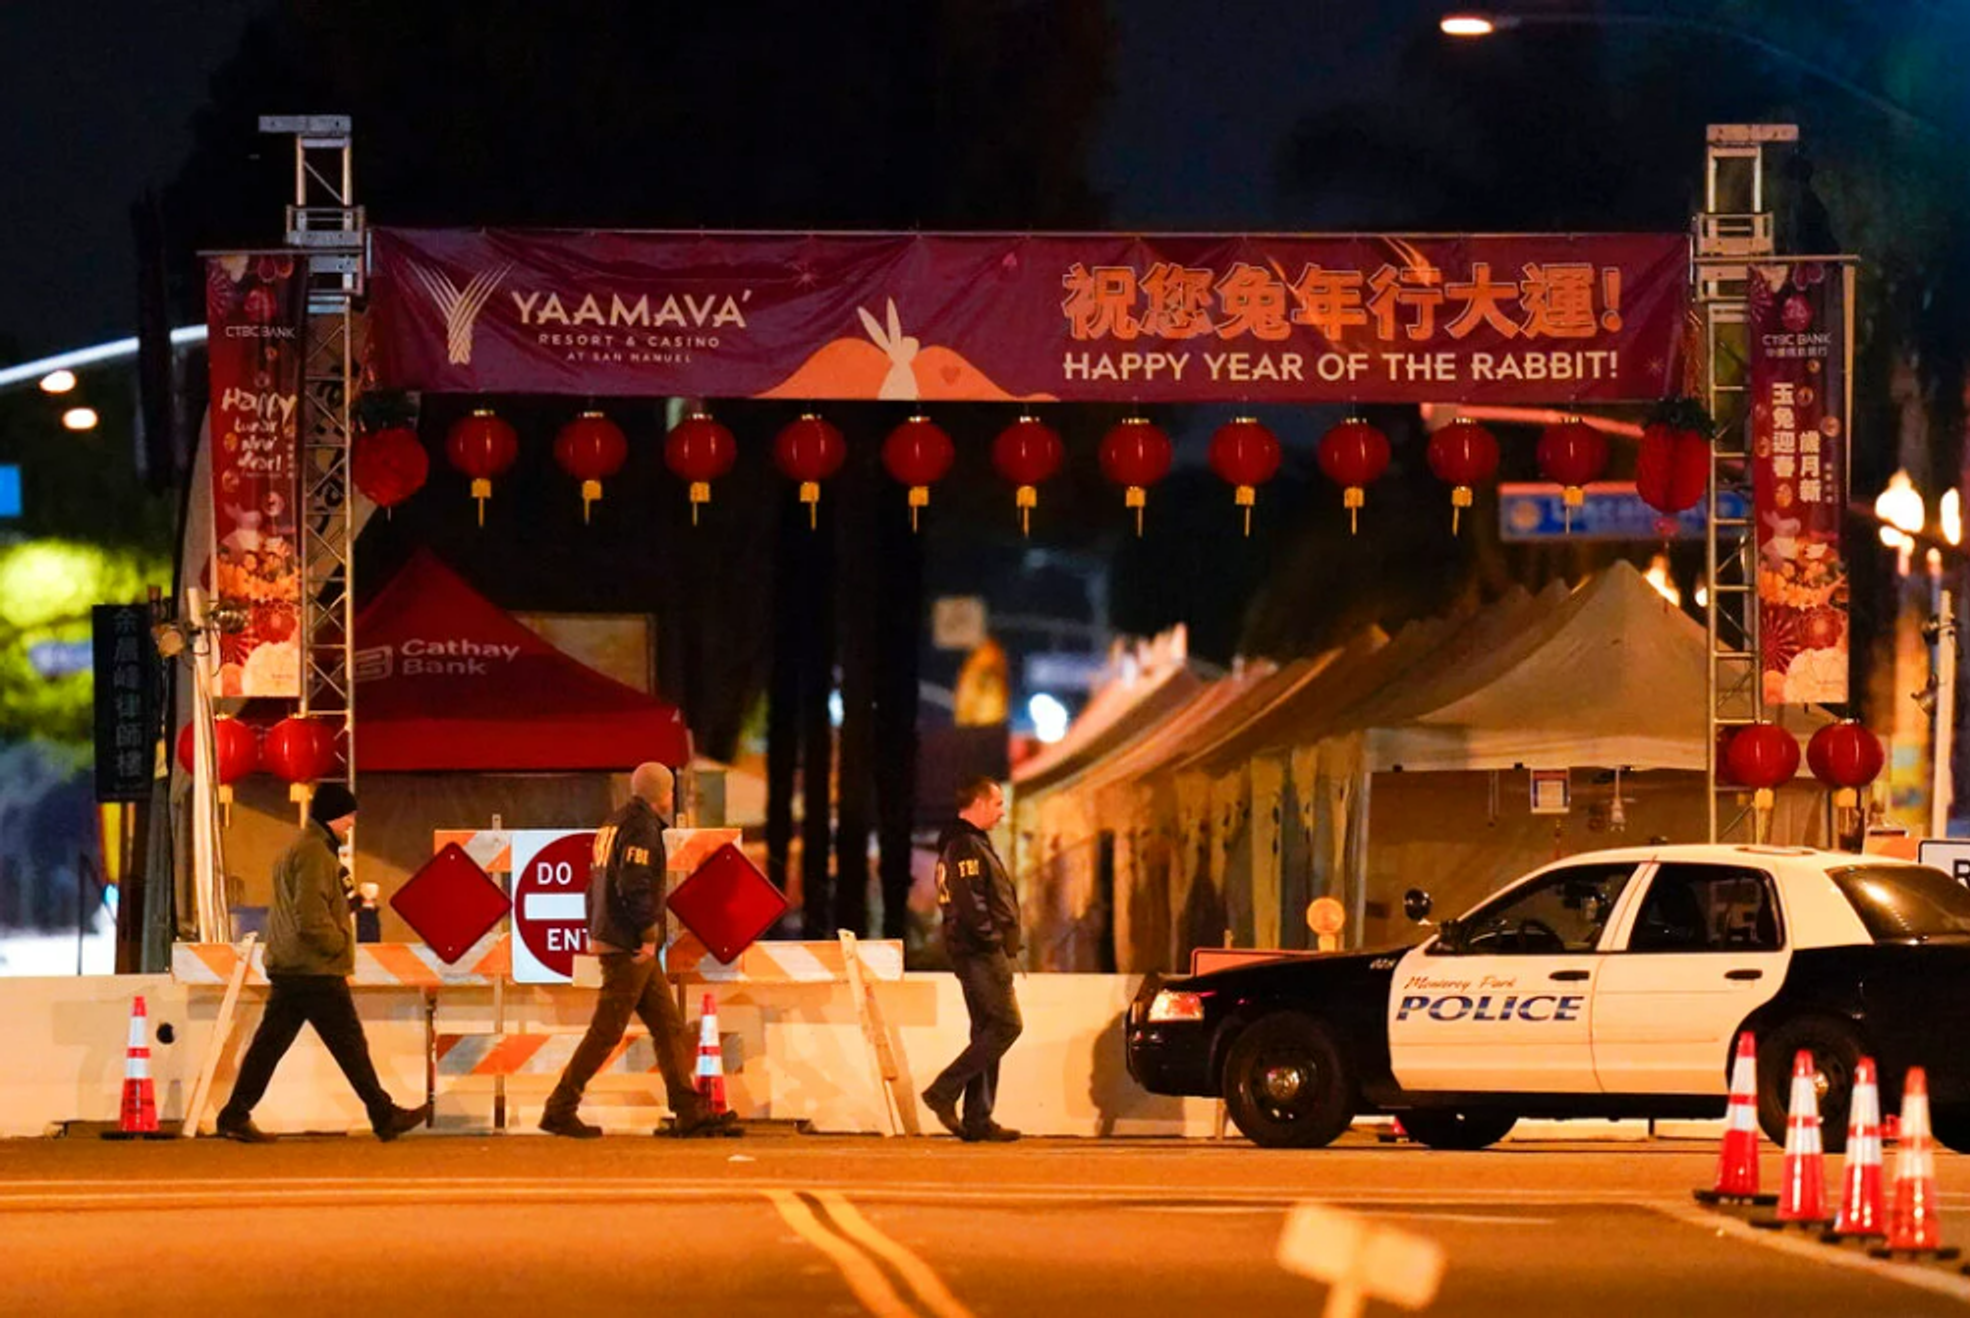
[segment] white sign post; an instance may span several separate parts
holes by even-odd
[[[1374,1224],[1359,1216],[1314,1204],[1300,1204],[1289,1213],[1277,1245],[1276,1260],[1283,1269],[1324,1283],[1330,1288],[1322,1318],[1359,1318],[1369,1298],[1415,1311],[1429,1305],[1436,1296],[1445,1267],[1443,1249],[1431,1239]]]

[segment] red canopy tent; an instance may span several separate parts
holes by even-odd
[[[689,760],[689,737],[678,708],[609,678],[554,647],[495,606],[428,550],[419,550],[356,619],[354,677],[359,686],[356,750],[360,771],[622,771],[648,759],[679,767]]]

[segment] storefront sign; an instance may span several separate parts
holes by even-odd
[[[150,609],[143,605],[96,605],[92,609],[94,697],[95,785],[98,802],[149,800],[155,771],[155,720],[156,652],[150,634]]]
[[[1669,519],[1641,499],[1632,482],[1598,482],[1584,487],[1584,504],[1570,509],[1565,505],[1563,490],[1556,485],[1506,482],[1498,487],[1501,540],[1514,541],[1557,539],[1615,541],[1661,541],[1667,539],[1703,539],[1708,515],[1702,503]],[[1747,515],[1748,502],[1734,490],[1719,491],[1719,504],[1723,518],[1740,519]]]
[[[371,362],[383,387],[444,391],[938,401],[1329,402],[1460,400],[1475,403],[1647,400],[1668,393],[1688,300],[1688,240],[1681,235],[1223,237],[598,233],[376,229]]]
[[[300,696],[298,621],[301,591],[297,520],[300,390],[303,356],[304,282],[292,257],[233,255],[207,259],[206,293],[209,337],[214,531],[213,594],[248,612],[245,630],[223,634],[219,694],[226,696]]]
[[[1766,704],[1843,703],[1848,699],[1848,580],[1840,535],[1847,501],[1846,366],[1849,269],[1816,261],[1754,267],[1750,281],[1750,384],[1755,512],[1757,518],[1759,627]]]

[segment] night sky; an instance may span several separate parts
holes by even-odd
[[[9,0],[0,12],[0,177],[0,341],[13,340],[20,355],[35,356],[134,332],[134,261],[127,207],[143,188],[167,181],[191,146],[190,122],[204,99],[208,79],[233,50],[249,15],[269,9],[274,0],[101,0],[86,4]],[[1399,44],[1441,8],[1430,0],[1384,0],[1373,5],[1245,0],[1219,7],[1192,0],[1114,0],[1120,41],[1112,94],[1091,174],[1110,199],[1117,228],[1260,228],[1275,211],[1274,165],[1280,139],[1300,113],[1388,78]],[[269,195],[264,204],[275,212],[288,199]]]

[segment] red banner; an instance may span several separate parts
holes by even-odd
[[[948,401],[1599,402],[1659,399],[1672,389],[1688,292],[1688,242],[1682,235],[1216,237],[599,233],[381,229],[375,231],[371,365],[381,386],[434,391]]]
[[[1842,523],[1847,502],[1846,415],[1847,296],[1844,267],[1812,262],[1754,267],[1750,283],[1750,376],[1755,516],[1757,520],[1759,625],[1764,700],[1768,705],[1848,701],[1848,576],[1842,552]]]
[[[221,634],[220,694],[224,696],[300,696],[298,620],[301,592],[298,528],[299,419],[305,306],[304,278],[292,257],[231,255],[208,258],[206,288],[210,373],[214,546],[212,585],[215,600],[239,607],[248,619],[244,631]]]

